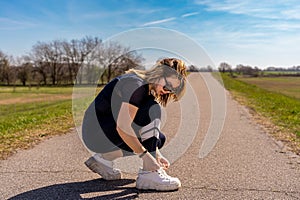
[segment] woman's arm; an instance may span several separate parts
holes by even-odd
[[[120,136],[124,141],[134,152],[138,154],[142,153],[146,150],[137,138],[135,133],[131,126],[131,125],[136,114],[138,109],[137,107],[131,104],[123,102],[121,106],[117,121],[117,130]]]
[[[135,116],[137,112],[138,108],[128,103],[123,102],[121,106],[117,121],[117,130],[120,136],[123,140],[135,153],[140,154],[144,152],[146,150],[140,142],[131,126],[132,123]],[[156,159],[148,152],[142,156],[143,162],[143,169],[147,171],[154,171],[160,168],[160,166]]]

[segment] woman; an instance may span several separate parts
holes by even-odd
[[[179,179],[170,176],[164,171],[170,167],[169,161],[160,154],[159,149],[165,144],[165,136],[161,133],[160,128],[161,111],[160,106],[166,106],[171,100],[176,101],[180,99],[185,91],[186,79],[186,69],[185,65],[181,60],[173,58],[161,59],[151,70],[137,70],[131,69],[125,74],[115,78],[107,84],[94,100],[85,113],[82,129],[83,140],[87,148],[96,153],[90,158],[85,163],[88,168],[97,173],[107,180],[115,180],[121,178],[121,171],[117,169],[113,168],[112,161],[117,158],[124,156],[138,154],[143,161],[143,169],[139,170],[136,186],[139,189],[168,190],[177,190],[181,185]]]

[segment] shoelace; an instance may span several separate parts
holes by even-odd
[[[163,174],[165,175],[163,176],[170,177],[166,172],[165,170],[161,168],[159,171]]]
[[[170,179],[172,178],[164,171],[166,170],[160,169],[158,170],[157,171],[157,172],[161,178]]]

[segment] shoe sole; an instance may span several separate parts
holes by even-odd
[[[118,180],[122,178],[122,174],[121,173],[113,174],[106,173],[105,170],[106,170],[105,167],[98,163],[97,162],[93,157],[92,157],[85,161],[85,165],[92,171],[95,173],[99,174],[103,179],[108,180]]]
[[[148,190],[165,191],[174,191],[178,190],[181,186],[181,184],[177,185],[173,184],[175,185],[165,185],[150,183],[140,182],[139,179],[137,179],[136,184],[136,188],[140,190]]]

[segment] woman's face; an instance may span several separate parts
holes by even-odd
[[[173,76],[169,77],[162,77],[155,85],[155,90],[156,94],[161,95],[170,93],[174,93],[174,92],[180,85],[180,81],[176,76]]]

